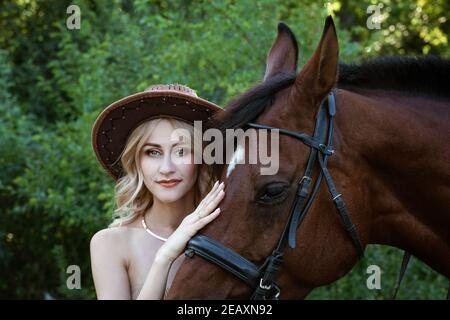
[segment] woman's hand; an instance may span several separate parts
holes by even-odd
[[[195,211],[185,217],[179,226],[161,247],[158,251],[155,259],[159,261],[168,262],[172,262],[182,253],[186,246],[188,241],[201,229],[217,217],[220,213],[220,208],[216,208],[225,195],[223,182],[219,184],[217,181],[211,190],[198,206]]]

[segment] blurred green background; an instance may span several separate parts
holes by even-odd
[[[450,2],[446,0],[410,0],[401,2],[388,0],[286,1],[150,1],[138,0],[118,1],[15,0],[1,2],[0,13],[0,298],[67,298],[94,299],[95,295],[90,271],[89,242],[94,233],[109,224],[113,208],[113,181],[101,169],[94,156],[90,142],[91,125],[101,110],[113,101],[157,83],[182,83],[196,89],[199,95],[221,105],[238,93],[261,80],[264,72],[266,55],[275,37],[278,20],[285,21],[295,33],[300,45],[300,66],[308,59],[318,42],[326,15],[331,13],[335,17],[341,49],[339,58],[344,62],[355,62],[372,57],[389,54],[434,54],[449,58],[450,54],[448,43]],[[334,284],[314,290],[308,299],[386,299],[390,297],[401,260],[401,251],[391,247],[369,246],[366,260],[361,262],[346,276]],[[400,299],[444,299],[448,281],[414,258],[399,292]],[[382,270],[382,290],[368,290],[366,286],[366,266],[377,264]],[[81,29],[71,31],[66,27],[67,7],[75,3],[81,10]],[[69,290],[66,285],[68,265],[79,265],[81,269],[81,289]],[[368,29],[366,22],[373,13],[366,13],[369,4],[382,4],[380,29]]]

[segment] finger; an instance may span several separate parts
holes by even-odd
[[[196,214],[201,211],[202,211],[205,206],[209,203],[209,198],[216,189],[218,188],[219,184],[219,180],[217,180],[213,186],[211,190],[204,198],[199,204],[196,209],[193,213]]]
[[[196,211],[193,213],[195,213],[197,217],[195,218],[199,219],[202,218],[207,215],[211,213],[210,212],[216,208],[221,199],[217,201],[216,199],[224,188],[224,184],[222,181],[216,188],[213,193],[209,194],[203,201],[202,205],[198,207]],[[219,197],[223,198],[223,195]],[[212,205],[211,204],[211,203],[216,203]]]
[[[201,219],[210,215],[214,212],[215,208],[216,210],[218,206],[218,203],[223,199],[219,199],[217,202],[213,203],[211,203],[209,207],[204,210],[199,216],[199,219]]]
[[[202,228],[206,225],[212,221],[220,215],[221,210],[222,209],[218,208],[211,213],[211,214],[204,217],[194,224],[197,229],[198,230]]]
[[[219,180],[217,180],[210,191],[201,202],[202,204],[206,204],[210,201],[209,200],[217,189],[219,188],[220,184],[219,185]]]
[[[214,184],[209,193],[210,194],[216,190],[219,186],[220,185],[220,181],[218,179]]]
[[[216,198],[220,191],[224,189],[224,182],[221,182],[214,191],[215,192],[211,192],[205,199],[205,204],[206,206],[212,201]]]
[[[204,217],[210,214],[218,205],[222,200],[224,197],[225,193],[223,190],[219,190],[213,199],[205,206],[200,210],[198,211],[199,213],[200,218]]]
[[[204,214],[206,215],[208,214],[216,208],[223,199],[225,195],[225,191],[224,190],[220,190],[214,199],[205,207],[203,211],[208,213]]]
[[[219,185],[219,180],[216,180],[216,181],[211,189],[212,190],[216,189]]]

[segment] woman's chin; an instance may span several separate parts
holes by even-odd
[[[187,196],[191,189],[187,189],[185,185],[177,185],[176,187],[159,190],[154,190],[153,194],[157,199],[163,203],[168,204],[178,201]]]
[[[165,204],[170,204],[175,202],[181,199],[182,197],[182,195],[178,193],[173,193],[175,194],[161,194],[157,196],[155,195],[158,199],[161,202]]]

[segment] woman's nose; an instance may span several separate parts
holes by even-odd
[[[166,175],[168,175],[174,172],[175,172],[175,165],[172,160],[170,154],[166,154],[164,157],[164,158],[159,170],[161,174]]]

